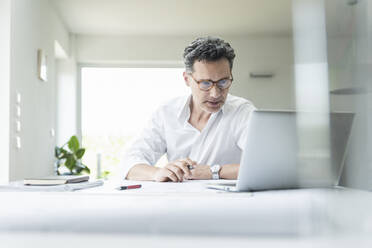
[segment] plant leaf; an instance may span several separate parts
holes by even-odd
[[[83,169],[84,168],[79,167],[75,167],[76,174],[80,174]]]
[[[73,168],[76,162],[76,161],[73,156],[72,154],[68,154],[66,160],[65,165],[71,172]]]
[[[84,166],[81,162],[76,162],[75,167],[78,168],[85,168],[85,164]]]
[[[71,151],[75,153],[79,148],[80,145],[77,137],[76,136],[72,136],[68,142],[68,146]]]
[[[103,171],[102,175],[100,176],[103,178],[107,178],[110,173],[110,171]]]
[[[85,166],[85,168],[81,169],[84,171],[88,174],[90,174],[90,169],[89,168]]]
[[[76,155],[77,159],[81,159],[83,156],[85,152],[85,148],[81,148],[76,151]]]
[[[58,158],[61,153],[61,149],[57,146],[55,146],[55,157]]]
[[[69,153],[68,151],[63,148],[60,148],[60,152],[64,154]]]
[[[68,157],[70,154],[71,156],[71,152],[69,152],[66,150],[62,148],[61,147],[60,152],[61,152],[59,158],[60,159],[64,159]]]

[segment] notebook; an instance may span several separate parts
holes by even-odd
[[[85,182],[89,180],[89,176],[87,175],[78,175],[80,176],[73,175],[70,175],[66,176],[49,176],[43,177],[27,178],[23,180],[24,185],[58,185],[72,183],[76,183]]]

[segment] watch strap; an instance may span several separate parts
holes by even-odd
[[[215,165],[213,165],[211,169],[212,173],[212,178],[213,180],[217,180],[220,179],[219,172],[221,168],[221,166],[217,164]]]

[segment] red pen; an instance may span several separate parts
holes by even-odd
[[[138,185],[130,185],[120,186],[116,189],[121,190],[134,189],[141,188],[142,185],[140,184],[136,184]]]

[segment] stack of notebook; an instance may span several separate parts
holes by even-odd
[[[89,180],[89,176],[87,175],[83,175],[77,176],[73,175],[69,176],[49,176],[43,177],[27,178],[23,180],[24,185],[57,185],[74,183],[78,183],[85,182]]]

